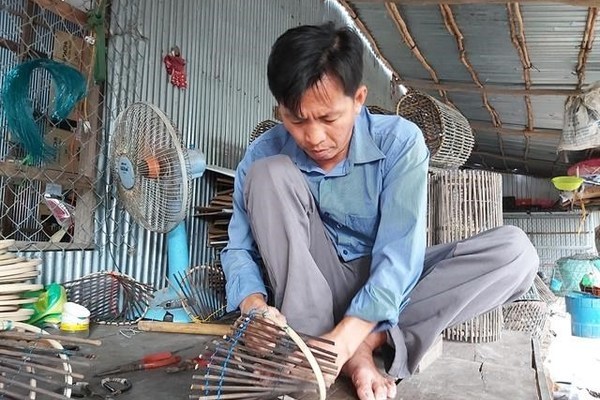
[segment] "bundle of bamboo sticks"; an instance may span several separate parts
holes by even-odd
[[[304,393],[317,393],[320,399],[325,399],[326,389],[324,374],[335,375],[336,369],[335,363],[336,354],[323,348],[334,344],[323,339],[297,333],[288,326],[256,314],[242,316],[232,327],[231,333],[220,339],[212,341],[201,356],[205,363],[199,363],[198,373],[194,375],[190,398],[207,400],[218,399],[271,399],[279,396]]]

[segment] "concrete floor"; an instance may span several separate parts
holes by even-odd
[[[528,334],[504,331],[501,341],[489,344],[475,344],[444,342],[442,356],[420,373],[401,382],[397,399],[423,400],[446,399],[452,400],[473,399],[488,400],[499,399],[534,400],[547,399],[552,397],[539,397],[536,372],[532,365],[532,346]],[[100,385],[100,379],[92,376],[96,372],[125,363],[137,360],[145,354],[156,352],[182,350],[178,353],[184,359],[194,357],[203,352],[206,341],[213,337],[195,335],[146,332],[136,332],[126,327],[99,326],[92,327],[90,338],[99,339],[104,343],[99,348],[85,347],[98,355],[89,367],[78,368],[74,371],[84,374],[94,392],[106,394]],[[164,369],[131,372],[120,376],[128,378],[133,385],[132,390],[117,397],[123,400],[146,399],[188,399],[194,371],[190,370],[171,374],[166,373]],[[339,400],[356,398],[349,382],[341,377],[328,392],[328,399]]]

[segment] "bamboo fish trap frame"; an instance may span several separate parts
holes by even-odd
[[[207,400],[218,399],[271,399],[286,395],[304,393],[317,393],[320,400],[326,399],[326,386],[323,374],[335,374],[335,354],[312,344],[318,341],[331,345],[332,343],[322,339],[299,334],[286,325],[281,325],[262,315],[243,315],[232,327],[231,333],[218,340],[214,340],[207,346],[202,358],[205,362],[201,363],[197,373],[193,377],[190,398]]]
[[[201,265],[192,268],[185,273],[181,273],[175,276],[175,280],[178,288],[178,292],[183,301],[182,304],[189,317],[195,322],[210,322],[222,319],[226,313],[226,304],[225,277],[222,269],[218,267],[207,265]]]
[[[90,320],[97,323],[111,325],[123,325],[134,324],[144,317],[148,309],[150,300],[155,290],[149,285],[143,284],[126,275],[114,271],[108,272],[104,271],[91,274],[63,284],[67,293],[67,298],[71,301],[86,307],[90,312]]]
[[[73,379],[84,379],[83,375],[73,372],[72,365],[89,365],[88,361],[83,359],[84,353],[66,350],[62,343],[72,343],[94,345],[99,346],[101,341],[56,335],[51,335],[37,327],[23,323],[3,320],[0,323],[0,397],[19,400],[46,399],[71,399],[71,390],[73,383]]]
[[[458,111],[452,107],[443,103],[432,97],[411,89],[406,95],[401,98],[397,104],[396,113],[413,122],[422,130],[426,144],[431,153],[430,166],[441,169],[454,169],[464,164],[470,155],[474,144],[474,137],[467,119]]]
[[[429,175],[429,216],[428,227],[430,231],[428,237],[432,245],[446,243],[464,239],[476,234],[503,224],[502,211],[502,180],[500,174],[487,171],[467,170],[446,170],[433,173]],[[465,322],[446,329],[443,334],[445,339],[470,342],[491,342],[499,339],[503,325],[502,306],[493,310]]]

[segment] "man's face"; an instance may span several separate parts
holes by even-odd
[[[295,114],[280,104],[280,112],[283,124],[300,148],[324,170],[329,171],[347,156],[350,141],[356,116],[360,113],[361,108],[365,101],[368,89],[364,86],[359,87],[353,97],[346,96],[340,83],[335,79],[325,76],[316,85],[306,91],[301,99],[299,115]]]

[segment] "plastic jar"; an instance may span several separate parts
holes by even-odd
[[[89,321],[90,311],[86,308],[78,304],[71,302],[66,302],[63,307],[61,318],[60,329],[61,333],[74,335],[82,337],[89,337],[89,327],[90,323]]]

